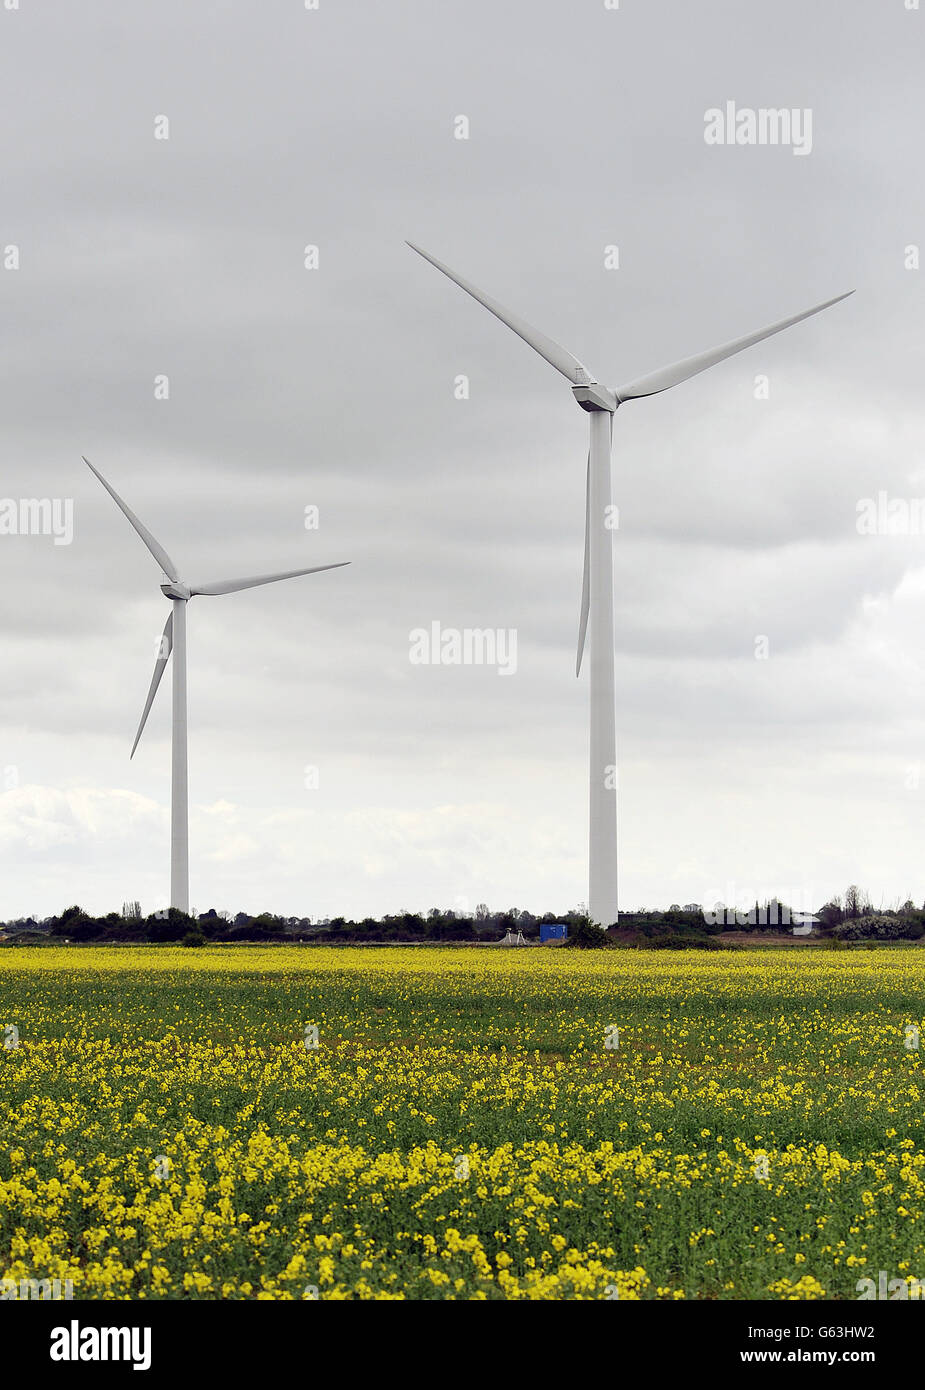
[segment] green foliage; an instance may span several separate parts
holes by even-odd
[[[845,941],[858,941],[862,940],[883,941],[903,939],[919,939],[925,929],[920,921],[912,917],[896,914],[867,914],[853,918],[847,918],[834,928],[834,934],[837,939]]]
[[[595,949],[611,949],[616,944],[604,929],[586,920],[581,920],[569,926],[569,934],[565,945],[569,947],[582,950]]]
[[[231,919],[212,908],[195,918],[171,908],[142,918],[137,902],[123,903],[123,912],[94,918],[78,905],[69,906],[57,917],[0,924],[14,938],[31,929],[79,944],[123,942],[177,943],[191,931],[211,942],[283,942],[295,939],[310,944],[365,944],[399,942],[420,944],[497,942],[508,932],[521,932],[527,942],[538,941],[541,921],[555,921],[567,925],[570,947],[582,950],[651,945],[657,949],[715,949],[726,933],[790,935],[786,906],[773,897],[769,902],[756,902],[737,919],[732,910],[723,909],[718,922],[707,920],[716,911],[675,905],[665,910],[626,911],[607,932],[590,921],[583,905],[562,914],[535,914],[516,908],[495,912],[480,903],[472,916],[434,907],[424,915],[406,911],[358,921],[339,916],[321,922],[264,911],[256,915],[240,912]],[[846,908],[837,896],[817,911],[824,940],[837,935],[847,941],[910,941],[925,938],[925,911],[908,899],[900,909],[872,913],[865,893],[853,886],[846,892]]]

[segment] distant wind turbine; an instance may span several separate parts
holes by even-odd
[[[590,812],[589,911],[591,919],[605,926],[617,922],[616,730],[615,721],[612,478],[611,451],[614,412],[626,401],[658,393],[679,384],[735,354],[847,298],[852,290],[758,331],[611,389],[600,385],[576,357],[410,241],[408,245],[508,326],[572,384],[573,393],[580,407],[589,413],[590,443],[587,466],[583,582],[579,627],[576,676],[580,670],[590,613]]]
[[[187,585],[182,581],[170,556],[95,467],[84,457],[84,461],[119,507],[161,568],[167,581],[160,586],[163,594],[171,600],[172,610],[164,629],[149,690],[130,756],[134,755],[169,657],[173,653],[171,813],[171,906],[185,912],[189,911],[187,699],[186,604],[195,595],[216,596],[339,567],[351,562],[342,562],[273,574]]]

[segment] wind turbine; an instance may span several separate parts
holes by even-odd
[[[767,327],[614,388],[603,387],[575,356],[413,243],[406,243],[510,328],[569,381],[577,403],[589,414],[590,444],[587,465],[583,581],[576,667],[576,677],[580,672],[590,614],[590,809],[589,912],[592,919],[605,927],[617,921],[616,735],[615,720],[612,483],[611,455],[614,412],[626,401],[659,393],[681,383],[733,355],[847,298],[852,290]]]
[[[183,583],[171,557],[97,469],[84,457],[84,461],[124,514],[159,565],[167,582],[161,584],[161,591],[171,602],[171,609],[160,641],[153,675],[130,756],[134,755],[168,660],[173,652],[171,803],[171,882],[170,905],[184,912],[189,912],[187,707],[186,606],[191,597],[198,595],[216,596],[339,567],[351,562],[342,562],[273,574],[192,584]]]

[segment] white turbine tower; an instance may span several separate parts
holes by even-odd
[[[616,737],[615,724],[612,474],[611,461],[613,417],[617,408],[627,400],[656,394],[680,383],[731,356],[847,298],[852,290],[751,334],[676,363],[615,388],[601,386],[576,357],[410,241],[408,245],[507,325],[569,381],[578,404],[589,413],[590,445],[587,465],[583,587],[580,613],[576,675],[580,670],[590,613],[590,810],[589,911],[591,919],[607,927],[617,921]]]
[[[153,675],[130,756],[134,755],[169,657],[173,653],[171,803],[171,882],[170,905],[184,912],[189,912],[187,701],[186,604],[195,595],[216,596],[339,567],[351,562],[343,562],[272,574],[202,583],[184,584],[170,556],[95,467],[84,457],[85,462],[124,514],[161,568],[167,581],[160,589],[171,602],[172,607],[160,641]]]

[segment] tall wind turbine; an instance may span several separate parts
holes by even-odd
[[[502,321],[570,382],[577,403],[589,414],[590,446],[587,465],[583,580],[576,671],[579,675],[590,614],[590,811],[589,912],[592,919],[605,927],[617,921],[616,735],[615,722],[612,478],[611,454],[614,412],[626,401],[655,394],[679,384],[735,354],[847,298],[852,290],[758,331],[613,388],[603,387],[575,356],[410,241],[408,245]]]
[[[192,584],[183,583],[170,556],[95,467],[84,457],[85,462],[124,514],[160,567],[167,582],[161,584],[161,591],[171,602],[171,609],[160,641],[153,675],[130,756],[134,755],[169,657],[173,654],[171,802],[171,882],[170,905],[184,912],[189,912],[187,713],[186,608],[191,597],[198,595],[216,596],[339,567],[351,562],[342,562],[273,574]]]

